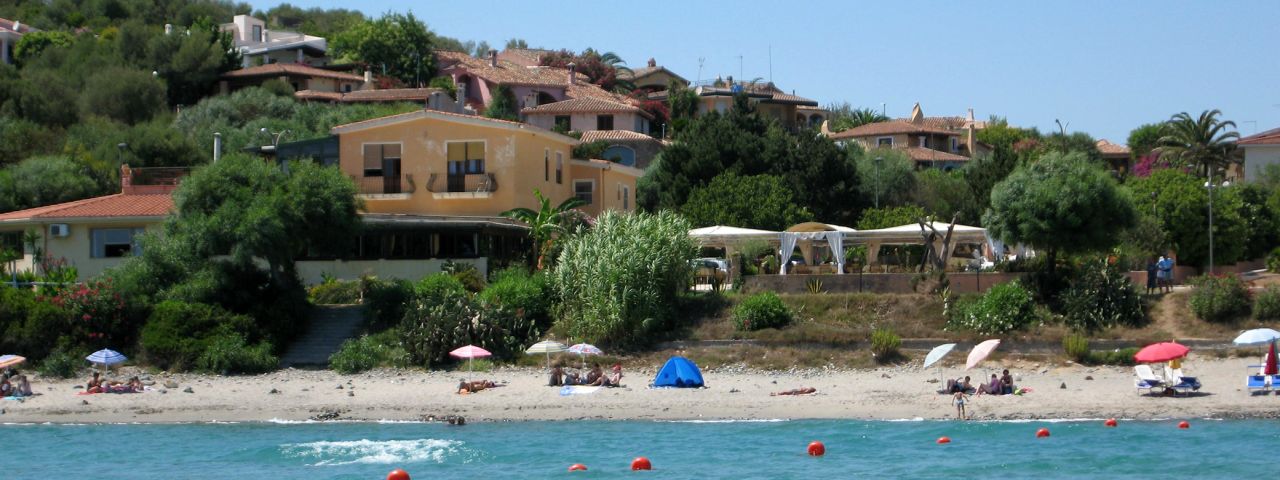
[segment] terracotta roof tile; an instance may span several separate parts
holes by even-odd
[[[39,31],[31,27],[25,23],[16,22],[8,19],[0,18],[0,31],[7,31],[22,34],[30,33],[31,31]],[[15,23],[21,23],[16,30],[15,27]]]
[[[923,147],[908,147],[903,148],[913,161],[969,161],[968,157]]]
[[[652,120],[652,115],[631,104],[618,102],[601,98],[583,97],[545,104],[524,109],[520,112],[527,115],[552,114],[581,113],[636,113]]]
[[[286,75],[295,75],[358,82],[364,82],[364,77],[357,75],[317,68],[301,64],[289,63],[275,63],[234,70],[223,74],[222,78],[248,78],[266,76],[270,77]]]
[[[170,193],[147,194],[126,194],[122,193],[0,214],[0,223],[40,220],[51,220],[75,218],[145,217],[164,217],[173,210],[174,202]]]
[[[1100,153],[1104,155],[1122,155],[1126,156],[1130,154],[1130,150],[1127,146],[1123,145],[1114,144],[1105,139],[1100,139],[1095,144]]]
[[[1280,128],[1276,128],[1239,139],[1236,144],[1243,145],[1280,144]]]
[[[568,69],[549,67],[526,67],[513,62],[499,59],[497,67],[490,64],[490,59],[479,59],[462,52],[436,51],[436,55],[439,61],[441,72],[456,68],[465,70],[469,74],[482,78],[491,82],[505,85],[548,86],[564,87],[568,86]],[[587,83],[587,77],[580,73],[574,73],[581,83]]]
[[[511,59],[510,62],[531,66],[540,64],[541,58],[544,54],[553,52],[551,50],[543,49],[517,49],[509,48],[499,52],[499,60],[506,60]]]
[[[646,141],[657,142],[658,140],[642,133],[625,130],[595,130],[583,132],[580,140],[584,143],[588,143],[598,141],[626,141],[631,142]]]
[[[831,135],[832,139],[842,139],[863,137],[879,135],[908,134],[923,133],[945,135],[958,135],[958,132],[943,129],[926,127],[899,120],[880,122],[866,124],[839,132]]]
[[[432,94],[443,90],[436,88],[403,88],[401,89],[361,90],[346,93],[305,90],[295,92],[295,98],[306,100],[320,100],[349,103],[366,102],[424,101],[430,98]]]

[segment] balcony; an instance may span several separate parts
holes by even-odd
[[[351,177],[357,186],[358,194],[366,200],[404,200],[409,198],[416,188],[412,175],[405,174],[398,177]]]
[[[468,199],[491,198],[493,193],[497,190],[498,184],[494,175],[490,173],[483,174],[447,175],[431,174],[428,181],[427,189],[435,199]]]

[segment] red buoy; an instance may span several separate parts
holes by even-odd
[[[813,441],[808,445],[807,450],[808,455],[817,457],[825,455],[825,446],[822,442],[818,441]]]
[[[652,466],[650,460],[645,457],[636,457],[631,464],[631,470],[635,471],[644,470],[651,470]]]
[[[943,437],[939,437],[936,441],[937,444],[947,444],[951,443],[951,439],[950,438],[946,436],[941,436]]]
[[[410,480],[410,476],[405,470],[396,468],[387,474],[386,480]]]
[[[1118,423],[1115,418],[1110,418],[1104,421],[1104,426],[1109,427],[1115,427],[1119,424]]]
[[[573,471],[586,471],[588,470],[586,466],[582,464],[579,463],[571,465],[568,469],[568,471],[572,472]]]
[[[1050,437],[1050,431],[1046,428],[1041,428],[1037,430],[1036,435],[1037,438],[1043,438]]]
[[[1180,429],[1188,429],[1190,426],[1189,422],[1185,421],[1181,421],[1178,425],[1179,430]]]

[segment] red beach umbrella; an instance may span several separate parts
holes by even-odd
[[[1280,369],[1277,365],[1276,350],[1276,345],[1274,341],[1270,345],[1269,353],[1266,361],[1264,373],[1266,375],[1273,375],[1280,374]]]
[[[1156,363],[1165,362],[1186,356],[1189,352],[1189,348],[1175,342],[1161,342],[1144,347],[1134,355],[1135,360],[1140,363]]]

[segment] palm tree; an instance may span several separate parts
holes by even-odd
[[[636,89],[636,87],[633,81],[634,73],[618,55],[613,52],[607,52],[598,55],[600,62],[614,70],[613,92],[618,93],[630,93]]]
[[[1237,127],[1233,121],[1222,121],[1217,118],[1222,113],[1215,109],[1204,111],[1197,119],[1184,112],[1175,115],[1167,122],[1168,134],[1160,138],[1158,151],[1161,159],[1166,160],[1174,165],[1194,167],[1208,179],[1217,168],[1223,168],[1236,161],[1234,140],[1240,139],[1236,131],[1224,131],[1228,128],[1233,130]]]
[[[538,211],[526,208],[516,208],[501,213],[502,216],[514,219],[527,224],[530,229],[529,235],[533,240],[535,249],[538,253],[537,262],[537,270],[543,270],[545,257],[550,251],[551,246],[556,237],[566,232],[569,226],[579,219],[576,208],[584,205],[588,202],[576,197],[570,197],[553,208],[550,198],[545,197],[536,188],[534,193],[539,205]]]

